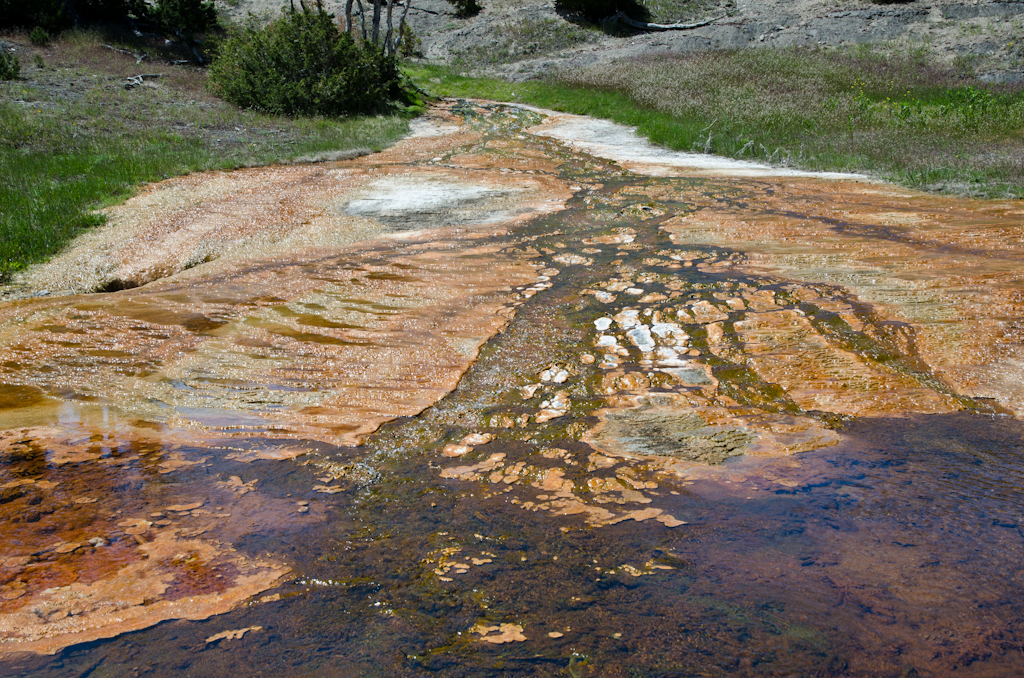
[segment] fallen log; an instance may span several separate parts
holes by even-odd
[[[673,24],[658,24],[635,21],[629,17],[620,10],[611,18],[616,21],[621,21],[630,26],[641,30],[652,31],[684,30],[693,29],[709,25],[727,16],[727,13],[714,18],[699,22],[686,24],[677,23]]]

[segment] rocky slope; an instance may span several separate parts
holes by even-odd
[[[771,46],[831,46],[888,43],[892,48],[925,51],[993,82],[1024,83],[1024,41],[1017,36],[1024,34],[1024,2],[1017,0],[877,4],[863,0],[720,0],[700,4],[697,0],[656,6],[655,20],[696,22],[721,16],[715,23],[688,30],[637,32],[617,37],[573,22],[550,0],[484,0],[484,9],[477,16],[460,20],[446,0],[414,0],[409,22],[421,40],[424,58],[458,65],[469,71],[490,73],[516,80],[528,79],[557,68],[570,68],[623,57],[641,57],[655,53]],[[273,12],[281,5],[280,0],[241,0],[227,13],[238,20],[250,13]],[[327,10],[340,14],[345,3],[336,0],[324,0]]]

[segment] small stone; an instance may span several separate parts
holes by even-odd
[[[457,457],[462,456],[470,452],[473,448],[468,445],[449,444],[444,447],[442,451],[442,455],[449,457]]]
[[[254,632],[262,630],[263,626],[252,626],[247,628],[225,631],[211,636],[206,639],[206,643],[211,643],[220,640],[230,640],[239,639],[249,632]]]
[[[556,631],[552,631],[547,634],[550,638],[560,638],[564,636],[564,634],[560,632]]]
[[[199,507],[203,506],[204,502],[197,502],[193,503],[180,505],[173,505],[166,507],[167,511],[179,512],[183,512],[190,511]]]
[[[525,400],[531,399],[535,395],[536,391],[540,388],[542,384],[538,383],[536,384],[531,384],[526,386],[520,387],[521,396]]]
[[[343,491],[344,488],[341,486],[333,486],[317,485],[312,488],[315,491],[328,494],[334,494]]]
[[[479,624],[470,631],[481,636],[480,641],[496,644],[501,644],[511,642],[521,642],[527,640],[526,636],[523,633],[523,626],[516,624],[501,624],[498,626],[484,626]]]

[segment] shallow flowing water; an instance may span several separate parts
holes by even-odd
[[[1024,670],[1024,514],[1024,291],[1020,268],[1024,215],[1020,205],[925,196],[851,176],[815,176],[657,151],[607,123],[502,105],[457,101],[439,107],[394,149],[358,160],[187,177],[156,185],[109,213],[110,222],[50,264],[25,275],[0,312],[0,674],[34,676],[355,676],[1011,676]]]

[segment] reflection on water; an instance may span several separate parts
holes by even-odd
[[[749,496],[740,484],[703,482],[668,493],[663,504],[688,523],[670,530],[658,523],[633,523],[564,532],[549,520],[524,520],[517,509],[431,482],[426,462],[400,461],[371,489],[334,494],[326,501],[327,520],[307,530],[274,526],[242,538],[238,548],[287,554],[299,576],[280,589],[281,599],[223,615],[201,624],[174,622],[90,647],[63,651],[55,660],[19,659],[6,664],[12,675],[74,675],[95,665],[100,675],[119,675],[136,668],[154,675],[226,675],[231,666],[261,667],[267,676],[303,672],[320,675],[631,675],[916,675],[1012,676],[1020,665],[1021,581],[1021,426],[1013,420],[960,414],[851,424],[841,446],[804,454],[802,470],[776,469],[804,485]],[[296,488],[295,472],[254,468],[262,491],[282,497]],[[482,644],[470,629],[481,625],[517,624],[526,641]],[[205,642],[219,632],[261,626],[242,641]]]
[[[848,676],[1009,676],[1024,668],[1020,563],[1024,554],[1024,434],[1014,381],[983,378],[1016,370],[1022,302],[1010,268],[1020,223],[1006,206],[913,196],[882,186],[806,179],[687,177],[675,166],[642,176],[528,133],[538,114],[456,101],[440,113],[444,131],[410,140],[380,159],[389,176],[346,185],[349,208],[383,219],[374,240],[316,255],[272,245],[246,260],[233,253],[138,289],[103,295],[13,302],[0,309],[0,358],[7,385],[0,389],[0,514],[10,527],[0,546],[0,674],[28,676],[227,675]],[[394,240],[403,202],[380,203],[395,185],[411,192],[425,180],[398,176],[406,167],[477,173],[473,189],[453,186],[435,231]],[[498,175],[532,196],[538,217],[525,221],[478,177]],[[576,193],[561,211],[550,210],[561,185]],[[511,221],[470,228],[474,208],[483,224],[499,212]],[[1000,235],[983,226],[998,211]]]

